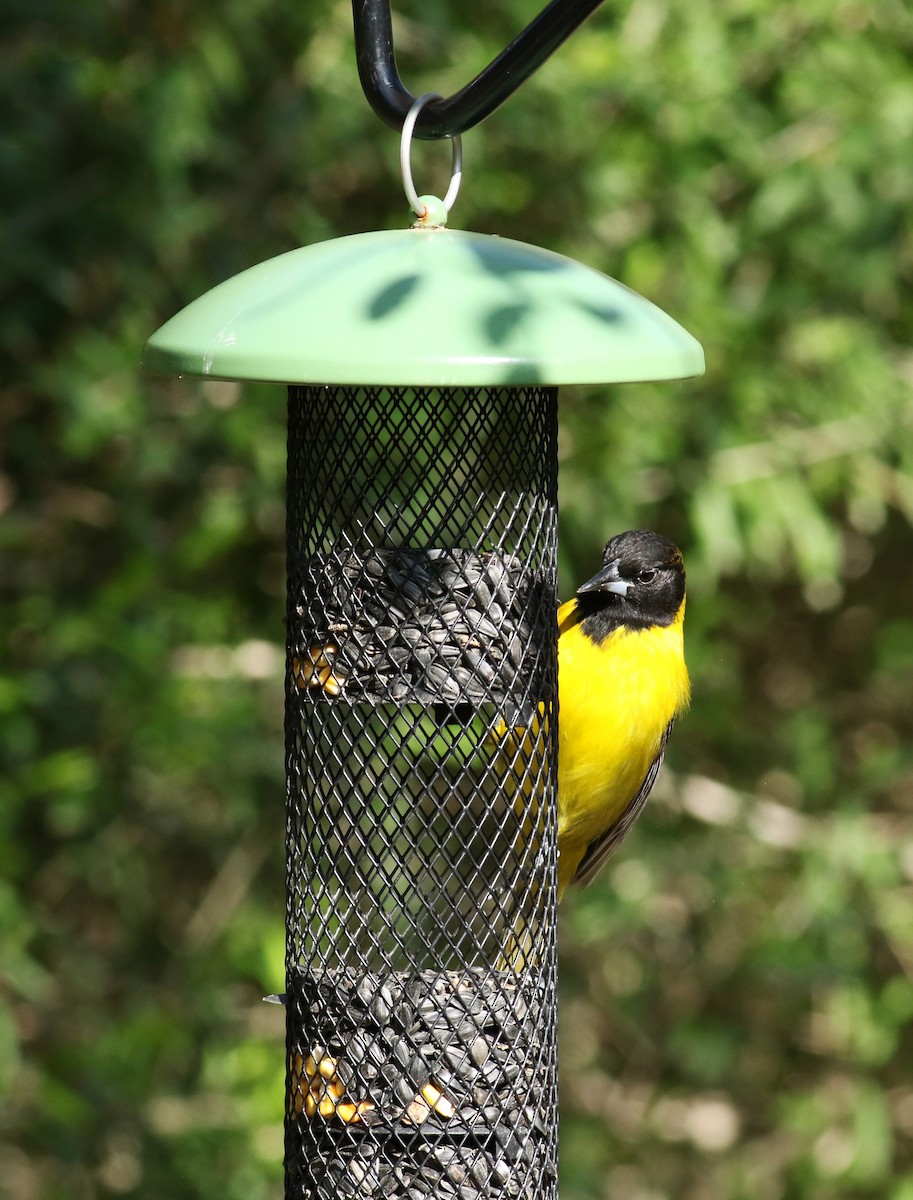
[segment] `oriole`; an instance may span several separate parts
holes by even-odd
[[[653,532],[638,530],[615,535],[605,546],[602,569],[578,588],[575,598],[559,607],[558,870],[559,899],[570,882],[588,883],[602,867],[636,820],[656,780],[673,723],[690,703],[690,685],[682,647],[686,586],[681,552],[670,540]]]

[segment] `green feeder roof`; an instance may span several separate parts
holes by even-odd
[[[294,250],[243,271],[194,301],[159,329],[147,342],[142,365],[151,372],[229,379],[319,384],[429,386],[546,385],[676,379],[702,374],[705,362],[700,344],[662,310],[613,279],[558,254],[505,238],[440,228],[361,233]]]

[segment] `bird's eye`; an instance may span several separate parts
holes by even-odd
[[[643,583],[649,583],[656,577],[657,571],[652,568],[646,568],[639,573],[638,578],[638,582]]]

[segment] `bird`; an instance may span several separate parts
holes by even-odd
[[[681,551],[670,539],[649,530],[631,530],[614,535],[605,545],[601,569],[576,589],[576,596],[558,608],[558,862],[557,891],[559,901],[570,884],[589,884],[609,859],[639,816],[658,776],[673,725],[690,705],[690,682],[684,656],[683,630],[686,596],[686,577]]]

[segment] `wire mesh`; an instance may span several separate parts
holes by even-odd
[[[556,390],[551,388],[387,389],[301,386],[289,388],[287,759],[287,1022],[286,1197],[290,1200],[337,1200],[338,1196],[545,1200],[556,1195],[557,1136],[554,897],[557,680],[555,601],[556,493]]]

